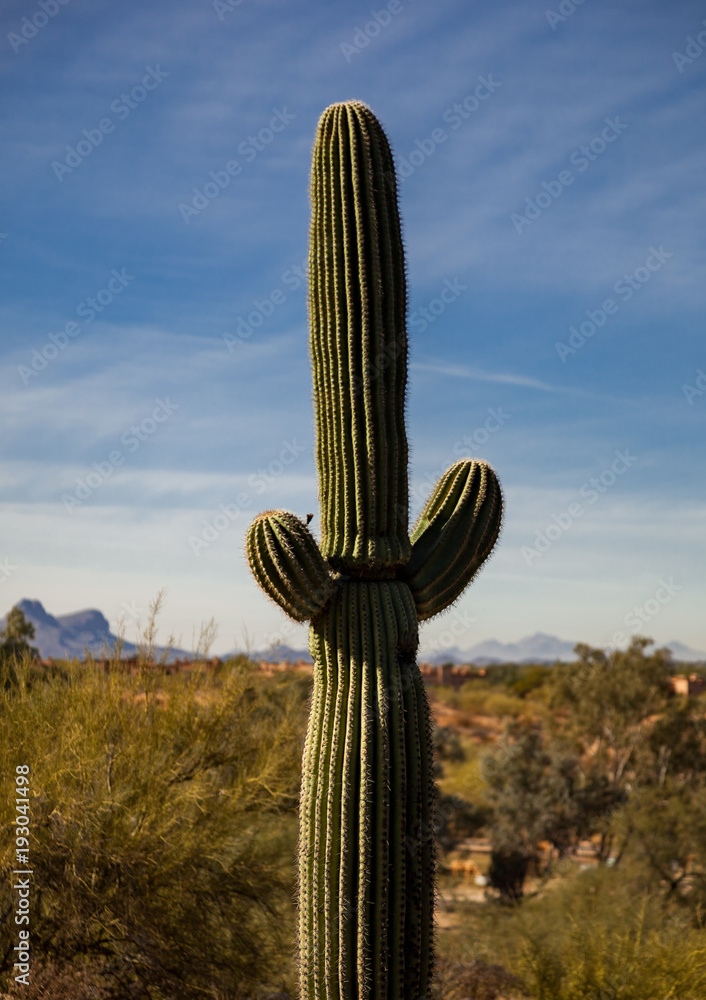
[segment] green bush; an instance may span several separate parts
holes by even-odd
[[[470,689],[464,690],[465,684],[458,695],[458,707],[464,711],[473,715],[487,715],[486,706],[488,698],[492,696],[492,690],[485,687],[479,689],[475,686]]]
[[[517,718],[528,713],[528,702],[521,698],[502,693],[492,693],[487,698],[485,702],[485,713],[491,716]]]
[[[460,928],[439,937],[442,977],[454,962],[458,968],[497,968],[497,976],[520,984],[499,995],[507,998],[529,997],[540,1000],[700,1000],[706,995],[706,934],[693,928],[678,908],[666,905],[661,897],[640,889],[640,880],[631,869],[602,867],[577,873],[573,868],[540,896],[526,900],[522,907],[508,908],[485,904],[472,906],[462,913]]]
[[[143,1000],[249,997],[261,988],[290,989],[293,982],[294,907],[293,902],[299,769],[306,707],[305,689],[286,678],[264,680],[243,663],[215,678],[205,672],[187,676],[156,671],[134,676],[73,663],[62,677],[28,687],[29,665],[17,666],[18,686],[0,693],[0,758],[6,763],[0,782],[0,822],[2,829],[0,913],[14,910],[10,873],[15,868],[14,789],[15,766],[30,765],[31,936],[33,961],[52,967],[57,974],[87,976],[95,995]],[[0,989],[11,983],[15,927],[0,929]]]
[[[692,929],[678,914],[665,909],[659,899],[650,895],[636,895],[628,881],[609,868],[576,877],[545,900],[542,905],[528,905],[515,925],[519,934],[514,960],[511,964],[536,1000],[596,1000],[601,997],[622,1000],[665,1000],[672,997],[682,1000],[701,1000],[706,994],[706,937]]]
[[[535,665],[522,668],[517,679],[509,685],[511,692],[518,697],[524,697],[531,692],[536,692],[543,687],[550,678],[552,673],[552,668],[545,666]]]

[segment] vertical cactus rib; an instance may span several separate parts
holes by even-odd
[[[421,904],[420,934],[423,945],[420,951],[420,982],[430,983],[433,970],[434,911],[436,872],[435,809],[436,793],[433,775],[433,738],[428,701],[419,670],[415,664],[414,673],[417,695],[418,727],[419,735],[421,787],[422,845],[421,861],[423,876],[421,884],[422,893]]]
[[[327,997],[337,1000],[339,996],[339,887],[341,856],[341,805],[343,786],[343,762],[345,747],[346,708],[349,696],[350,660],[346,660],[342,670],[340,661],[335,666],[338,680],[333,721],[331,753],[329,768],[327,807],[327,834],[325,864],[326,977]],[[339,660],[347,651],[344,639],[348,624],[348,608],[344,602],[337,620],[338,633],[335,647],[338,651]]]
[[[326,670],[326,679],[321,708],[321,739],[316,780],[317,786],[314,813],[313,841],[314,845],[312,894],[313,922],[313,947],[315,967],[314,996],[317,1000],[326,995],[324,988],[326,973],[327,945],[326,924],[326,884],[325,875],[326,863],[327,805],[334,707],[338,674],[330,653],[336,646],[329,645],[324,654]]]
[[[368,587],[369,603],[366,616],[372,640],[371,647],[372,659],[370,669],[375,673],[375,714],[372,720],[375,733],[375,816],[373,869],[375,892],[373,902],[373,960],[376,973],[376,996],[385,997],[388,971],[388,885],[390,798],[391,792],[390,779],[391,755],[388,692],[394,663],[390,661],[390,650],[394,650],[396,639],[395,623],[386,621],[382,613],[383,592],[388,589],[387,583],[373,583]]]
[[[340,670],[349,673],[349,696],[347,704],[342,786],[341,827],[341,846],[339,880],[339,986],[342,997],[357,996],[357,944],[358,898],[357,894],[359,853],[358,833],[360,773],[360,753],[362,700],[360,664],[349,661],[339,662]],[[339,647],[341,651],[350,644],[341,642]],[[349,616],[347,624],[351,628],[351,620]]]
[[[380,124],[366,105],[355,101],[330,106],[320,118],[312,157],[309,307],[322,535],[319,547],[300,519],[285,511],[268,511],[256,518],[246,537],[246,554],[254,577],[265,592],[295,621],[309,620],[314,673],[309,722],[303,750],[299,823],[298,912],[300,1000],[430,1000],[433,969],[436,859],[434,814],[436,800],[429,705],[417,663],[418,623],[443,609],[461,593],[496,543],[503,503],[495,474],[484,462],[463,459],[451,467],[434,490],[410,539],[408,535],[408,451],[404,415],[407,380],[406,291],[404,258],[392,153]]]
[[[321,636],[312,630],[310,646],[315,662],[314,681],[309,723],[303,757],[301,797],[300,801],[299,874],[298,886],[300,950],[299,983],[301,997],[314,997],[317,974],[314,947],[314,926],[315,904],[313,894],[315,886],[314,853],[319,766],[323,731],[322,714],[325,698],[327,665],[325,644],[321,640]]]
[[[381,880],[387,905],[386,919],[387,925],[388,987],[391,996],[397,996],[401,986],[401,971],[404,963],[403,942],[403,911],[406,881],[404,864],[405,814],[404,790],[406,773],[403,732],[404,728],[401,700],[400,653],[389,664],[386,695],[386,714],[388,719],[389,743],[388,791],[389,813],[387,840],[386,877]],[[407,617],[408,608],[402,607],[402,629],[399,624],[400,614],[389,586],[381,584],[380,593],[388,648],[396,650],[400,633],[409,632],[410,625],[416,631],[415,616]]]
[[[424,943],[421,936],[422,923],[421,914],[423,891],[422,839],[424,819],[422,808],[422,789],[426,776],[421,773],[420,733],[418,728],[417,691],[414,675],[411,670],[405,692],[405,750],[408,769],[407,800],[407,813],[410,819],[407,829],[405,842],[408,879],[405,914],[405,939],[406,949],[404,997],[413,997],[413,991],[423,989],[420,976],[421,967],[420,951]]]

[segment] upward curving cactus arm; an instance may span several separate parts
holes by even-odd
[[[264,591],[295,621],[303,622],[315,617],[333,595],[334,587],[332,576],[313,537],[306,526],[294,515],[285,511],[268,511],[258,516],[249,528],[246,541],[246,553],[251,571]]]
[[[442,476],[422,512],[412,535],[412,553],[403,575],[413,592],[419,620],[425,620],[444,610],[458,598],[491,552],[498,538],[502,520],[503,504],[499,481],[492,468],[482,461],[465,459],[455,463]]]
[[[502,501],[497,477],[483,461],[463,460],[450,467],[434,490],[410,539],[408,535],[408,451],[404,419],[407,367],[405,271],[391,150],[380,124],[367,106],[353,101],[328,107],[319,123],[313,155],[309,302],[322,528],[320,548],[300,519],[285,511],[268,511],[254,520],[245,543],[251,571],[263,589],[294,621],[310,620],[310,648],[314,661],[313,695],[302,765],[298,883],[300,1000],[426,1000],[430,996],[434,953],[435,833],[433,755],[429,706],[416,660],[419,621],[433,616],[457,598],[493,548],[500,528]]]

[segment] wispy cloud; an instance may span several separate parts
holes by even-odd
[[[672,57],[704,17],[697,2],[616,5],[592,0],[552,31],[543,8],[511,0],[477,9],[460,0],[438,5],[405,2],[389,25],[347,61],[340,48],[371,15],[340,0],[327,4],[243,3],[221,20],[209,2],[100,5],[74,0],[23,50],[5,53],[0,211],[6,289],[0,313],[1,498],[8,539],[20,539],[17,574],[3,584],[4,601],[35,595],[60,612],[94,602],[109,614],[123,599],[170,584],[175,617],[220,614],[229,645],[244,618],[263,634],[282,620],[249,581],[235,524],[198,560],[184,542],[293,437],[308,450],[266,495],[266,505],[315,509],[314,431],[304,283],[291,292],[282,275],[307,255],[310,152],[318,115],[328,103],[355,97],[368,102],[386,127],[399,162],[422,149],[425,157],[400,185],[411,308],[428,307],[445,282],[458,280],[465,288],[422,333],[410,326],[411,356],[408,422],[414,483],[457,457],[459,440],[493,461],[509,491],[507,527],[500,548],[471,595],[485,628],[503,638],[567,622],[574,636],[597,640],[612,597],[637,592],[672,544],[675,574],[691,583],[668,610],[692,645],[698,645],[698,602],[706,596],[697,574],[704,472],[692,459],[702,444],[706,402],[685,400],[681,387],[706,368],[700,304],[706,269],[704,249],[706,144],[698,128],[706,57],[677,72]],[[632,479],[555,546],[531,578],[515,558],[524,537],[628,443],[641,458]],[[674,256],[563,365],[555,347],[611,294],[616,282],[643,265],[650,248],[663,244]],[[121,436],[168,396],[179,408],[70,516],[60,496],[121,444]],[[59,184],[50,164],[110,112],[111,102],[138,83],[150,65],[170,75]],[[25,384],[18,374],[102,287],[114,267],[136,274],[128,289]],[[574,154],[617,115],[629,126],[519,234],[510,217],[554,182]],[[187,226],[177,208],[232,158],[243,159],[243,170]],[[295,118],[250,161],[240,151],[284,105]],[[497,81],[491,96],[458,121],[453,107],[473,93],[481,75]],[[492,407],[513,415],[486,441],[478,432]],[[229,350],[223,335],[252,313],[253,333]],[[8,32],[27,12],[20,0],[8,0],[1,16]],[[275,289],[286,292],[286,300],[260,324]]]
[[[593,396],[594,394],[578,388],[552,385],[531,377],[507,373],[490,372],[462,365],[449,363],[412,362],[409,367],[414,370],[433,372],[442,375],[479,381],[506,384],[535,389],[546,392],[552,392],[583,396]]]

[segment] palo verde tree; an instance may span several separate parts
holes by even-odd
[[[429,995],[433,960],[433,915],[435,883],[433,746],[428,705],[416,659],[419,623],[446,609],[461,593],[494,547],[500,527],[502,504],[498,479],[485,462],[468,459],[456,462],[440,479],[410,536],[408,532],[408,451],[404,415],[407,369],[405,269],[392,154],[383,130],[367,105],[354,101],[330,106],[320,118],[313,155],[309,306],[322,526],[320,546],[298,517],[285,511],[265,511],[250,526],[245,549],[257,583],[296,621],[310,620],[310,647],[315,664],[313,699],[304,754],[300,809],[299,922],[301,1000],[421,1000]]]
[[[5,626],[0,633],[0,684],[6,688],[14,686],[17,682],[16,667],[20,662],[33,659],[39,655],[38,650],[29,644],[29,640],[33,639],[35,635],[35,627],[33,623],[27,620],[23,611],[20,607],[16,606],[11,609],[6,618]]]

